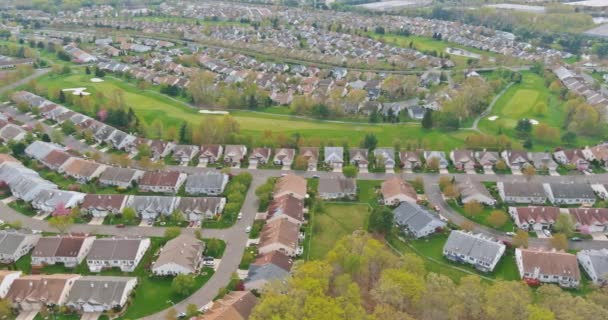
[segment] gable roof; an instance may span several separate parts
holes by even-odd
[[[550,183],[549,185],[554,198],[561,199],[570,199],[577,198],[590,199],[595,200],[596,196],[593,190],[590,185],[586,184],[578,184],[580,183],[572,184],[554,183]]]
[[[85,276],[75,281],[67,297],[66,304],[73,305],[79,305],[83,303],[102,306],[113,307],[121,304],[121,300],[125,292],[128,288],[127,283],[133,281],[137,281],[137,278],[133,277],[103,276]]]
[[[404,181],[398,177],[394,176],[394,177],[390,178],[382,183],[381,188],[381,192],[384,199],[386,199],[402,194],[415,200],[417,199],[417,193],[415,189],[408,183]]]
[[[77,257],[84,243],[88,236],[70,235],[67,236],[59,236],[41,237],[38,242],[32,253],[32,257]]]
[[[102,165],[98,164],[98,163],[74,157],[64,164],[63,169],[67,174],[76,176],[87,177],[91,177]]]
[[[285,215],[302,222],[304,221],[304,200],[294,197],[289,194],[273,199],[268,208],[269,215],[273,217],[279,215]]]
[[[507,197],[546,197],[542,184],[538,183],[528,182],[525,183],[521,182],[499,182],[496,184],[504,186],[503,187],[504,192]]]
[[[355,179],[351,178],[339,177],[322,177],[319,182],[318,189],[319,194],[326,194],[339,193],[350,194],[356,192],[356,184]]]
[[[299,226],[286,219],[279,219],[266,223],[260,235],[259,248],[276,243],[278,243],[295,250],[297,248],[299,236]]]
[[[440,224],[445,225],[446,224],[433,214],[427,210],[418,205],[407,202],[402,202],[398,207],[394,209],[394,221],[398,224],[403,226],[407,226],[408,229],[413,232],[417,232],[423,229],[432,222],[436,222]]]
[[[177,237],[168,241],[162,249],[158,257],[154,263],[153,268],[157,268],[163,265],[174,263],[194,272],[198,266],[202,252],[204,251],[205,245],[202,241],[198,239],[192,234],[182,233]]]
[[[580,272],[578,266],[577,259],[575,255],[564,252],[552,251],[546,251],[538,249],[533,249],[517,248],[516,250],[521,252],[522,265],[524,273],[529,273],[534,274],[537,268],[541,274],[550,275],[555,275],[563,277],[569,277],[580,280]]]
[[[600,279],[605,281],[608,280],[608,249],[602,248],[603,249],[595,250],[590,249],[586,250],[582,250],[577,253],[577,257],[580,259],[582,257],[586,257],[589,259],[590,265],[586,265],[592,268],[595,273]]]
[[[29,233],[25,233],[21,231],[13,230],[0,230],[0,254],[13,255],[16,251],[26,239],[27,237],[34,236]]]
[[[94,240],[90,251],[87,257],[87,260],[135,260],[138,251],[142,243],[145,238],[100,238]]]
[[[142,186],[160,186],[173,187],[177,185],[180,177],[181,173],[176,171],[146,171],[140,180],[139,185]]]
[[[118,194],[110,194],[106,195],[94,194],[87,194],[84,198],[82,204],[79,206],[84,210],[106,210],[110,211],[115,210],[120,210],[122,207],[127,197],[126,195]]]
[[[135,169],[116,167],[107,167],[104,171],[100,176],[99,180],[124,183],[129,183],[134,180],[139,171]]]
[[[70,280],[74,280],[80,277],[80,275],[74,274],[55,274],[51,275],[26,275],[19,278],[15,279],[7,294],[7,299],[18,302],[43,302],[47,304],[53,303],[57,305],[60,301],[62,293]]]
[[[502,255],[505,249],[505,245],[491,238],[483,236],[482,234],[474,234],[458,230],[452,230],[443,248],[444,251],[448,251],[460,254],[469,257],[474,258],[475,260],[484,262],[490,265],[493,263],[497,256]]]
[[[274,193],[277,194],[285,193],[290,194],[295,194],[299,195],[303,198],[307,193],[307,182],[305,178],[296,175],[292,173],[290,173],[277,179],[275,183],[274,189]]]
[[[216,301],[211,309],[203,315],[198,317],[199,320],[247,320],[257,302],[257,298],[249,291],[232,291],[221,299]]]

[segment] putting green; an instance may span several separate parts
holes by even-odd
[[[524,115],[529,113],[537,102],[539,97],[539,91],[530,89],[518,89],[515,93],[502,109],[502,114],[507,117],[520,117]]]

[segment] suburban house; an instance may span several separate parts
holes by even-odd
[[[178,203],[175,208],[183,213],[184,213],[189,221],[200,221],[204,219],[211,219],[220,216],[226,204],[226,198],[220,197],[183,197],[178,199]]]
[[[54,215],[62,215],[69,214],[69,210],[66,210],[77,206],[83,199],[85,194],[80,192],[66,191],[54,189],[44,189],[37,194],[31,202],[32,207],[42,213],[51,213]]]
[[[432,158],[433,159],[437,159],[438,163],[438,168],[441,169],[445,169],[448,167],[449,163],[446,157],[446,156],[445,152],[441,151],[424,151],[423,155],[427,165],[427,167]]]
[[[262,291],[267,284],[272,281],[279,281],[288,277],[293,264],[292,258],[279,251],[274,251],[261,255],[250,265],[247,277],[244,280],[244,285],[246,290],[253,290]]]
[[[604,166],[608,165],[608,143],[603,143],[596,146],[591,147],[587,147],[582,150],[582,154],[584,155],[585,159],[590,162],[597,161],[600,165]]]
[[[71,157],[59,170],[60,173],[64,173],[69,176],[77,180],[82,183],[90,182],[92,180],[100,176],[107,166],[90,161],[75,157]]]
[[[324,163],[330,168],[336,170],[341,170],[343,166],[344,162],[344,158],[343,157],[344,151],[343,147],[325,147],[324,152]]]
[[[404,152],[400,152],[400,159],[401,165],[403,169],[412,170],[417,168],[421,168],[423,164],[421,158],[421,157],[419,152],[411,151],[402,151]]]
[[[211,144],[207,145],[203,145],[200,147],[199,164],[205,165],[212,164],[216,163],[216,162],[220,161],[223,153],[223,146],[216,144]]]
[[[185,188],[186,194],[204,194],[213,196],[217,196],[223,193],[229,179],[228,175],[222,173],[209,171],[204,173],[189,175],[186,180]]]
[[[139,190],[143,192],[172,193],[177,193],[182,185],[185,181],[188,175],[175,171],[146,171],[141,178],[138,185]]]
[[[376,165],[378,166],[379,163],[383,163],[385,168],[390,171],[394,169],[396,163],[395,158],[395,152],[394,148],[387,147],[385,148],[376,148],[374,151],[374,155],[376,159]]]
[[[4,162],[0,167],[0,182],[2,182],[9,186],[13,197],[28,202],[32,201],[39,192],[50,189],[58,189],[57,185],[40,177],[38,173],[35,171],[25,167],[21,163],[11,162]]]
[[[296,153],[295,149],[289,148],[276,148],[275,151],[273,161],[274,164],[280,166],[287,167],[291,167],[295,159],[295,153]]]
[[[158,257],[151,268],[153,274],[160,276],[165,276],[169,275],[174,276],[180,274],[196,274],[199,272],[205,248],[205,243],[197,238],[192,234],[188,234],[182,233],[177,237],[168,241],[160,250]]]
[[[367,170],[368,168],[369,161],[368,160],[368,150],[363,148],[350,148],[349,151],[350,164],[353,165],[361,170]]]
[[[442,229],[446,227],[447,223],[441,220],[437,215],[432,213],[419,205],[407,202],[402,202],[399,206],[393,210],[394,214],[394,221],[396,225],[406,233],[411,235],[416,238],[424,237],[435,233],[438,229]]]
[[[76,267],[82,262],[88,253],[95,238],[94,236],[78,235],[68,235],[64,236],[52,236],[40,238],[31,255],[31,264],[34,266],[53,265],[57,263],[63,263],[65,267]]]
[[[279,251],[291,257],[296,256],[298,252],[299,230],[299,226],[291,222],[286,218],[282,219],[277,219],[271,222],[267,222],[264,226],[260,234],[260,239],[258,245],[258,250],[259,254],[265,254],[274,251]]]
[[[172,158],[177,162],[183,165],[187,165],[190,161],[194,159],[199,152],[199,147],[194,145],[175,145],[172,151]]]
[[[389,206],[393,205],[397,205],[402,202],[417,203],[418,198],[416,190],[408,183],[404,181],[400,178],[395,176],[384,181],[381,185],[380,191],[382,196],[382,200],[385,205]]]
[[[226,145],[224,153],[224,162],[229,165],[236,167],[240,166],[241,163],[245,157],[247,153],[247,147],[243,145]]]
[[[477,151],[479,152],[475,152],[475,158],[485,171],[492,171],[497,162],[501,160],[500,156],[498,152],[484,151]]]
[[[557,205],[567,205],[576,204],[593,205],[596,200],[596,196],[590,185],[586,184],[543,183],[543,186],[550,202]]]
[[[9,230],[0,230],[0,263],[9,264],[15,262],[28,253],[33,248],[34,248],[41,236],[39,234],[35,234],[23,231]]]
[[[528,207],[509,207],[508,212],[513,219],[516,226],[521,229],[528,231],[533,231],[550,230],[560,214],[560,208],[556,207],[542,206],[530,206]]]
[[[247,320],[256,304],[257,304],[257,299],[255,295],[249,291],[232,291],[222,298],[213,302],[213,305],[205,314],[194,319],[199,320],[222,320],[226,319],[233,320]]]
[[[589,169],[590,164],[583,153],[580,149],[574,149],[572,150],[562,150],[556,151],[553,155],[557,163],[564,165],[568,165],[573,166],[576,170],[581,171],[585,171]]]
[[[110,214],[113,215],[122,213],[128,200],[128,196],[120,194],[109,194],[105,195],[95,194],[86,194],[80,206],[81,214],[86,215],[90,215],[94,217],[101,218],[105,217]]]
[[[94,240],[90,251],[86,259],[88,267],[91,272],[99,272],[104,269],[109,268],[118,268],[124,272],[133,272],[150,246],[150,238],[99,238]]]
[[[546,251],[539,249],[532,249],[516,248],[515,253],[516,264],[521,278],[525,280],[535,280],[544,283],[555,283],[562,287],[571,288],[575,288],[579,286],[580,282],[580,273],[576,256],[570,253],[554,251]]]
[[[318,192],[319,197],[325,200],[338,199],[342,199],[344,198],[352,200],[356,198],[357,194],[357,188],[355,179],[351,178],[339,177],[323,177],[319,179]]]
[[[307,168],[308,171],[316,171],[319,158],[319,148],[315,147],[301,147],[300,150],[300,156],[307,160],[308,165]]]
[[[14,280],[12,285],[7,294],[6,298],[13,303],[13,307],[26,311],[39,310],[46,306],[63,306],[72,287],[75,281],[81,277],[79,274],[55,274],[51,275],[26,275]]]
[[[99,182],[104,185],[108,185],[115,186],[121,188],[130,188],[144,175],[144,171],[134,169],[108,166],[105,171],[101,174],[99,178]]]
[[[529,165],[530,161],[529,157],[527,152],[523,151],[506,150],[502,152],[503,159],[509,168],[514,171],[523,169],[525,166]]]
[[[59,145],[53,143],[45,142],[38,140],[34,140],[25,150],[25,154],[29,157],[41,161],[50,153],[55,150],[58,151],[65,151],[63,147]]]
[[[10,123],[6,123],[2,126],[0,126],[0,139],[5,142],[16,141],[20,141],[24,140],[28,132],[16,124]]]
[[[137,137],[117,129],[114,132],[109,139],[109,142],[115,149],[120,150],[127,150],[131,148],[134,144],[137,139]]]
[[[484,185],[478,182],[475,182],[468,178],[464,180],[457,183],[457,187],[459,191],[461,198],[461,203],[467,203],[473,201],[477,201],[477,202],[488,206],[492,206],[496,204],[496,201],[491,195]]]
[[[125,306],[131,293],[135,288],[138,282],[136,277],[102,276],[84,276],[75,280],[65,302],[66,307],[86,313],[96,313],[114,310],[120,310]]]
[[[142,220],[154,220],[161,215],[168,215],[172,213],[176,207],[179,200],[179,198],[171,196],[139,196],[135,195],[130,197],[125,207],[129,207],[135,210]]]
[[[469,171],[475,169],[475,159],[472,151],[468,150],[455,150],[450,153],[450,157],[456,169],[462,171]]]
[[[280,197],[274,197],[268,208],[267,221],[272,221],[285,218],[291,222],[298,225],[302,225],[305,221],[304,216],[304,200],[293,196],[288,194]]]
[[[558,165],[553,159],[550,153],[546,152],[529,152],[529,158],[536,170],[546,170],[553,171],[557,169]]]
[[[452,230],[443,248],[443,255],[448,259],[455,262],[473,265],[477,269],[483,272],[492,272],[506,250],[506,246],[493,238],[487,237],[482,234],[474,234],[459,230]]]
[[[570,215],[574,224],[575,229],[586,234],[597,233],[605,232],[608,228],[608,208],[568,208],[568,212]]]
[[[526,183],[516,182],[497,182],[497,189],[502,200],[507,203],[525,203],[543,204],[548,200],[542,184],[530,182]]]
[[[582,250],[577,253],[577,258],[579,263],[583,268],[589,276],[594,284],[602,286],[608,283],[608,249],[603,248],[596,250],[590,249],[586,250]]]
[[[44,165],[52,170],[57,171],[73,156],[61,150],[53,150],[48,153],[45,157],[40,160],[39,161]]]
[[[0,299],[4,299],[8,293],[9,290],[15,279],[19,278],[21,275],[21,271],[0,270]]]
[[[258,148],[253,148],[249,156],[249,164],[254,166],[267,164],[269,162],[272,151],[272,149],[267,147],[256,147]]]
[[[150,140],[149,144],[152,155],[151,158],[156,161],[164,158],[170,154],[175,146],[176,145],[172,142],[168,142],[159,140]]]
[[[279,198],[286,195],[290,195],[299,199],[305,199],[307,195],[307,182],[305,178],[296,175],[292,173],[290,173],[277,179],[275,183],[273,194],[273,198]]]

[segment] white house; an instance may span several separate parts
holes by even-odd
[[[402,202],[394,211],[394,223],[405,232],[416,238],[420,238],[434,233],[439,229],[445,228],[447,224],[439,218],[439,217],[418,205],[407,202]]]
[[[516,264],[521,278],[525,280],[536,280],[545,283],[554,283],[567,288],[575,288],[579,286],[580,282],[580,272],[578,267],[577,258],[575,255],[564,252],[554,251],[546,251],[538,249],[531,249],[517,248],[515,251]]]
[[[162,276],[184,274],[195,274],[200,270],[205,244],[193,235],[184,233],[173,239],[169,240],[161,250],[159,255],[152,267],[152,272],[156,275]]]
[[[599,285],[605,285],[608,281],[608,249],[603,248],[596,250],[582,250],[577,253],[577,258],[580,264],[592,280],[594,284]]]
[[[82,262],[91,249],[95,236],[90,236],[69,235],[65,236],[57,236],[41,237],[32,253],[31,260],[31,264],[39,266],[48,265],[53,265],[57,263],[63,263],[65,267],[76,267]]]
[[[12,230],[0,230],[0,263],[11,263],[15,262],[28,253],[37,243],[41,236],[39,234],[35,234]]]
[[[70,308],[78,310],[87,313],[96,313],[108,311],[115,309],[120,309],[125,306],[131,293],[137,284],[137,277],[99,276],[85,276],[75,280],[73,285],[66,299],[65,305]]]
[[[115,267],[124,272],[130,272],[134,271],[148,249],[151,243],[149,238],[99,238],[94,241],[87,257],[87,263],[88,267],[91,272],[99,272],[105,268],[111,268]]]
[[[474,234],[459,230],[453,230],[450,234],[443,248],[443,255],[450,260],[461,263],[471,264],[477,269],[483,272],[492,272],[506,250],[506,246],[493,238],[487,237],[482,234]]]

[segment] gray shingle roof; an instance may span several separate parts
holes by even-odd
[[[549,184],[554,197],[560,199],[571,199],[576,198],[593,199],[597,198],[590,185],[584,184],[567,184],[553,183]]]
[[[471,257],[479,261],[482,261],[488,264],[492,264],[497,255],[501,253],[501,249],[506,246],[492,239],[484,237],[480,235],[476,235],[458,230],[451,232],[444,246],[444,251],[454,252],[469,257]]]
[[[101,305],[110,308],[119,304],[124,292],[127,288],[127,283],[137,278],[131,277],[97,276],[85,276],[75,281],[70,291],[65,304],[72,305],[79,305],[82,303],[87,303],[93,305]]]
[[[402,202],[394,211],[394,221],[398,224],[402,226],[406,226],[410,231],[415,232],[421,230],[425,227],[430,223],[434,221],[440,221],[438,217],[416,204],[412,204],[408,202]]]

